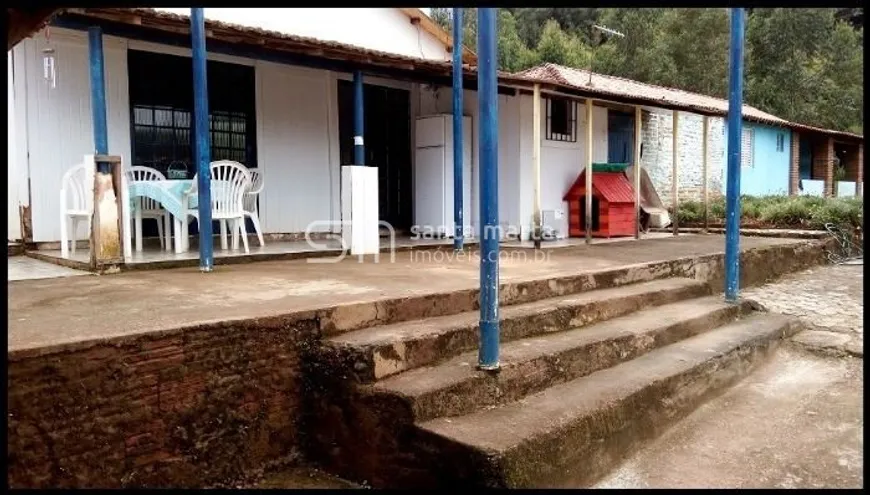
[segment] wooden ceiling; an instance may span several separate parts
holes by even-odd
[[[11,50],[17,43],[43,27],[50,19],[55,14],[61,10],[57,8],[7,8],[6,13],[7,37],[7,51]]]

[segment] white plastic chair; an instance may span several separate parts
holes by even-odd
[[[61,251],[62,258],[69,258],[70,252],[75,255],[78,229],[80,222],[84,222],[87,227],[88,237],[89,238],[91,220],[93,211],[93,204],[94,170],[86,164],[79,164],[66,171],[62,178],[60,195],[61,237]],[[71,250],[69,245],[71,240]]]
[[[244,220],[245,216],[243,204],[244,193],[249,190],[251,182],[250,174],[246,167],[235,161],[222,160],[210,163],[211,181],[211,202],[212,220],[220,221],[221,231],[221,248],[227,250],[227,221],[232,221],[232,249],[238,249],[238,236],[240,231],[245,252],[249,254],[249,248]],[[185,194],[183,204],[190,205],[190,199],[198,194],[197,175],[193,180],[193,186]],[[187,206],[185,219],[182,223],[187,226],[187,217],[192,217],[199,221],[199,216],[198,208],[191,208]]]
[[[243,203],[244,215],[251,219],[261,247],[264,246],[264,238],[262,233],[258,214],[259,212],[257,199],[264,187],[264,179],[263,172],[257,169],[250,169],[251,183],[250,190],[245,193]]]
[[[171,250],[171,215],[156,200],[146,197],[138,197],[136,206],[141,213],[139,220],[135,225],[136,247],[137,252],[142,252],[142,224],[141,220],[148,219],[152,219],[156,220],[161,247],[167,250]],[[134,166],[126,171],[128,182],[149,181],[163,181],[167,179],[163,174],[153,168],[141,166]]]

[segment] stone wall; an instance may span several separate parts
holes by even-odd
[[[303,384],[300,355],[315,332],[313,323],[298,322],[291,328],[286,323],[259,321],[254,324],[231,323],[168,332],[51,351],[10,353],[8,365],[7,453],[8,485],[14,487],[200,487],[235,482],[258,471],[270,462],[293,459],[299,455],[299,421],[302,411]]]
[[[642,123],[642,138],[643,142],[642,163],[649,175],[660,197],[665,205],[671,205],[672,173],[672,134],[673,124],[672,111],[644,112]],[[703,116],[680,111],[678,125],[679,139],[678,188],[680,200],[694,199],[698,200],[702,197],[703,177],[702,160]],[[708,187],[710,198],[724,193],[723,177],[724,157],[724,119],[717,117],[710,117],[708,131]]]

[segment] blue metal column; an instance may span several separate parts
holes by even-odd
[[[498,109],[497,78],[496,13],[494,8],[478,8],[478,92],[480,123],[480,202],[482,227],[480,278],[480,334],[479,367],[484,370],[499,370],[499,329],[498,306],[499,262],[498,171]]]
[[[463,28],[463,8],[453,8],[453,86],[452,90],[453,98],[453,162],[454,194],[454,250],[462,252],[464,239],[463,204],[463,153],[464,149],[463,118],[463,70],[462,66],[463,44],[462,40]]]
[[[731,15],[730,63],[728,122],[726,206],[725,295],[726,301],[734,302],[738,299],[739,285],[739,239],[740,217],[740,175],[742,124],[743,63],[744,39],[744,10],[740,8],[732,8]]]
[[[362,72],[358,70],[354,72],[353,80],[354,88],[354,165],[365,165],[364,144],[364,89]]]
[[[102,31],[100,27],[92,27],[88,28],[89,46],[90,77],[92,114],[95,145],[95,154],[102,155],[108,154],[107,119],[104,67],[104,62],[102,36]],[[109,164],[99,163],[98,167],[102,173],[110,173]]]
[[[200,270],[204,272],[211,272],[214,266],[211,205],[210,146],[210,128],[208,104],[206,44],[205,36],[204,17],[203,8],[191,8],[191,24],[193,75],[195,139],[194,154],[197,165],[197,175],[199,227],[199,242]]]

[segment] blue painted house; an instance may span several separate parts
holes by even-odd
[[[741,194],[758,196],[765,195],[789,195],[789,179],[792,141],[791,136],[791,130],[781,127],[761,124],[744,120],[742,132],[741,181]],[[724,130],[727,143],[727,125]],[[723,167],[723,184],[725,180]]]

